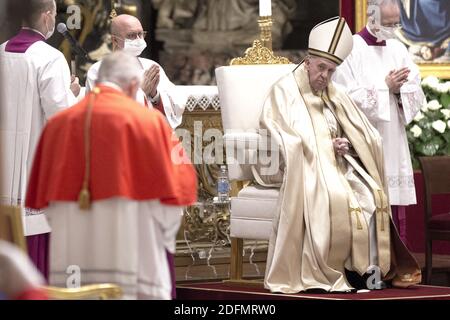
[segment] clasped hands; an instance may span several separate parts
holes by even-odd
[[[142,89],[148,97],[153,98],[157,95],[157,88],[159,84],[160,80],[160,70],[159,66],[155,65],[153,65],[144,73],[144,77],[142,85]]]
[[[79,78],[74,75],[71,75],[71,80],[70,89],[76,98],[80,94],[81,90],[81,87],[79,83]]]
[[[408,81],[408,77],[410,73],[410,69],[406,67],[405,67],[398,70],[391,70],[385,79],[386,84],[391,91],[395,94],[399,94],[400,93],[400,89],[403,85],[405,83]]]
[[[333,146],[335,151],[338,155],[343,156],[349,152],[350,144],[349,140],[345,138],[337,138],[333,139]]]

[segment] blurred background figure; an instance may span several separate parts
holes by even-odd
[[[170,299],[174,296],[175,284],[173,259],[176,235],[180,226],[183,209],[197,200],[197,179],[195,170],[171,128],[159,111],[143,108],[135,99],[142,80],[141,67],[137,58],[120,50],[105,58],[99,70],[96,87],[78,104],[54,117],[48,123],[40,140],[34,161],[27,193],[26,206],[34,210],[45,209],[52,227],[50,284],[63,287],[66,283],[66,268],[73,265],[80,268],[80,280],[84,284],[107,282],[119,285],[124,289],[124,297],[130,299]]]
[[[0,300],[43,300],[48,298],[45,291],[40,287],[44,285],[45,281],[43,277],[39,272],[26,254],[10,243],[0,240]]]

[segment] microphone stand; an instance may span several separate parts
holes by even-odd
[[[75,54],[74,54],[72,50],[71,59],[71,71],[72,75],[78,76],[77,75],[77,63]]]

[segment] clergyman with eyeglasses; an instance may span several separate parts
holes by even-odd
[[[419,70],[412,60],[406,47],[395,38],[394,32],[399,27],[400,17],[400,8],[397,0],[368,0],[368,24],[358,34],[354,35],[354,48],[342,65],[338,67],[333,80],[342,85],[346,91],[366,115],[382,136],[385,167],[385,173],[387,177],[390,203],[394,220],[402,239],[405,240],[405,206],[416,204],[415,184],[413,178],[413,171],[405,126],[410,123],[420,110],[425,98],[422,90]]]
[[[112,50],[115,51],[123,50],[131,55],[138,57],[144,76],[144,80],[137,94],[136,100],[148,108],[156,108],[164,114],[172,128],[175,128],[181,124],[184,109],[183,98],[177,91],[176,87],[168,78],[161,66],[155,61],[139,57],[147,46],[145,39],[147,32],[143,30],[142,24],[136,17],[125,14],[114,17],[111,23]],[[88,69],[86,84],[86,91],[90,91],[94,87],[97,80],[98,71],[101,65],[101,60]]]

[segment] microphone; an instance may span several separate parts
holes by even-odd
[[[85,50],[77,41],[68,31],[66,24],[62,23],[57,24],[57,31],[63,35],[69,42],[76,53],[78,55],[89,61],[92,61]]]

